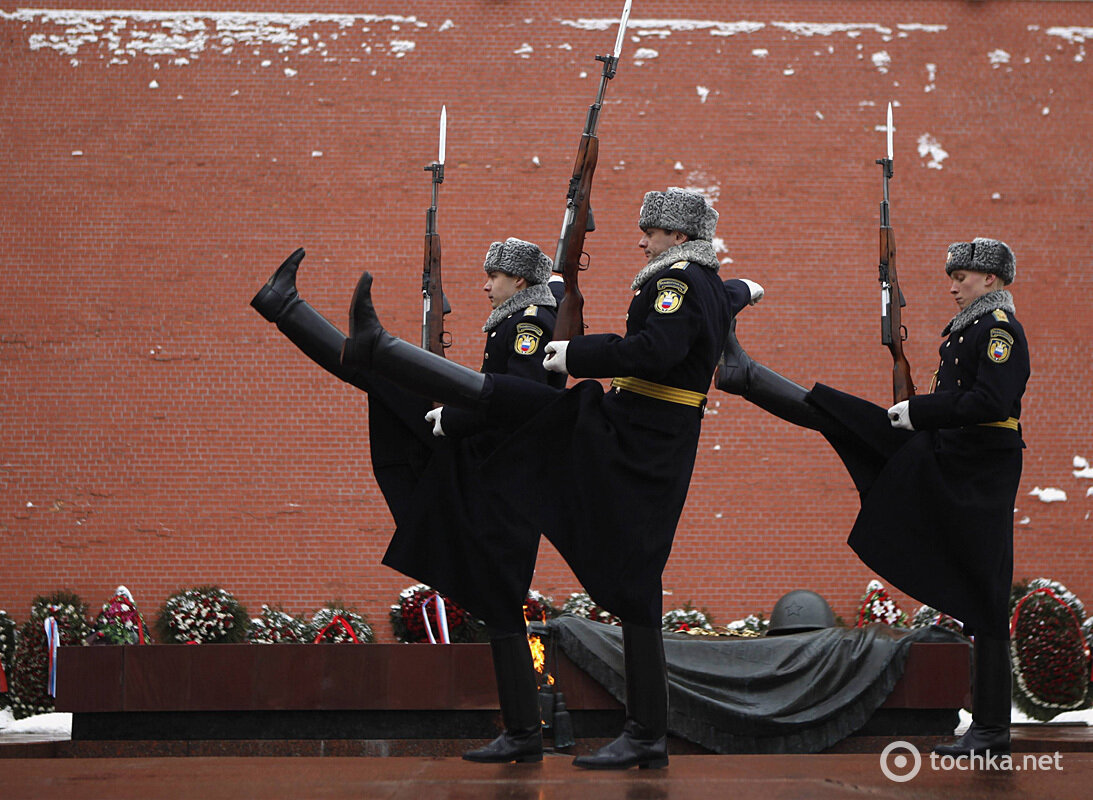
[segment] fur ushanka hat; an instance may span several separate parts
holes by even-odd
[[[505,242],[493,242],[490,246],[484,261],[484,272],[499,271],[517,277],[523,277],[530,286],[545,283],[550,277],[553,265],[552,259],[545,255],[537,245],[510,236]]]
[[[639,219],[639,228],[658,228],[670,231],[680,231],[693,240],[711,241],[715,232],[719,213],[713,208],[702,194],[677,187],[669,187],[666,192],[652,191],[647,193],[644,198]]]
[[[957,242],[949,245],[947,253],[946,273],[950,275],[957,270],[974,271],[998,275],[1005,285],[1012,283],[1015,277],[1016,268],[1015,257],[1009,246],[1001,241],[988,238],[977,238],[970,242]]]

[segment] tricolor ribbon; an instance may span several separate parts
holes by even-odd
[[[8,693],[8,684],[2,658],[0,658],[0,694]]]
[[[358,638],[349,623],[340,615],[335,615],[331,622],[321,630],[312,643],[319,643],[323,638],[327,631],[339,623],[344,628],[354,643],[359,643]]]
[[[428,606],[430,602],[435,601],[436,609],[437,622],[442,644],[450,644],[450,640],[444,598],[438,593],[434,593],[433,596],[424,601],[421,608],[424,624],[430,644],[436,644],[437,640],[434,636],[428,617]]]
[[[56,619],[52,616],[45,619],[44,624],[45,629],[48,664],[47,693],[52,697],[56,697],[56,685],[57,681],[56,666],[57,649],[60,642],[60,632]]]

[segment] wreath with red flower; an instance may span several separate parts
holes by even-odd
[[[125,586],[119,586],[111,600],[103,605],[92,625],[92,632],[88,638],[88,644],[144,644],[153,641],[143,618],[138,610],[131,594]]]
[[[326,606],[316,611],[312,616],[310,626],[313,643],[341,644],[346,643],[372,643],[374,639],[374,631],[363,615],[354,608],[350,607],[339,601],[333,601]]]
[[[34,599],[30,618],[19,630],[13,668],[9,677],[10,702],[14,719],[20,719],[54,710],[54,698],[49,694],[50,652],[46,631],[46,621],[51,618],[57,623],[58,645],[83,645],[90,630],[87,621],[87,606],[75,593],[59,591],[46,597],[38,596]]]
[[[156,623],[156,631],[161,642],[168,643],[197,644],[238,643],[244,640],[249,623],[249,617],[246,610],[231,593],[216,586],[205,585],[179,591],[168,597],[160,610]]]
[[[489,640],[485,624],[472,616],[456,602],[423,584],[415,584],[401,591],[397,603],[390,606],[389,617],[396,640],[405,643],[418,643],[429,642],[429,630],[437,642],[441,641],[439,610],[443,606],[450,643],[483,642]]]
[[[621,625],[621,619],[600,607],[592,600],[589,594],[582,592],[577,592],[570,595],[563,605],[563,612],[594,621],[614,625]]]
[[[909,623],[907,615],[889,595],[887,591],[879,581],[873,579],[867,586],[866,592],[861,599],[857,618],[856,627],[860,627],[872,623],[881,623],[896,627],[907,627]]]
[[[1011,622],[1011,659],[1014,674],[1013,695],[1015,705],[1028,716],[1044,722],[1063,712],[1088,707],[1090,700],[1090,677],[1091,659],[1090,648],[1083,630],[1084,607],[1062,584],[1046,579],[1036,579],[1023,585],[1025,591],[1014,601]]]

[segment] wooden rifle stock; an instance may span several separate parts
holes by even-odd
[[[444,328],[444,309],[441,272],[441,242],[439,234],[434,232],[425,234],[423,281],[423,325],[422,348],[443,357],[447,342],[447,337]]]
[[[569,340],[584,333],[583,315],[584,299],[578,284],[578,274],[584,267],[584,242],[589,226],[591,185],[598,158],[598,137],[586,133],[582,136],[570,184],[571,188],[566,217],[556,254],[554,270],[563,274],[564,294],[558,309],[553,338],[557,340]]]
[[[903,344],[905,333],[901,320],[901,308],[904,304],[903,296],[899,285],[895,263],[896,250],[894,232],[890,226],[881,225],[880,230],[880,268],[882,285],[887,281],[888,291],[886,302],[886,314],[887,320],[882,326],[882,341],[889,348],[893,361],[893,403],[899,403],[915,395],[915,389],[909,363],[904,353]]]
[[[435,161],[424,169],[432,173],[432,202],[426,213],[426,229],[424,247],[422,286],[423,312],[422,337],[422,348],[443,357],[445,348],[450,345],[450,340],[444,329],[445,302],[442,287],[441,262],[441,241],[437,229],[438,185],[443,182],[444,164]]]

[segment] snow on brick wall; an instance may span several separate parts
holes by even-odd
[[[298,281],[302,295],[340,326],[360,270],[372,270],[380,317],[399,336],[417,338],[423,225],[440,108],[448,111],[447,168],[438,211],[455,360],[477,367],[488,304],[480,291],[482,258],[491,240],[518,235],[553,251],[579,134],[599,80],[595,55],[610,51],[622,2],[379,2],[363,13],[269,12],[270,4],[210,2],[198,13],[163,3],[132,11],[68,8],[0,11],[2,171],[0,391],[0,606],[21,619],[35,595],[66,586],[99,604],[123,581],[148,614],[178,587],[217,582],[256,611],[263,602],[306,613],[335,598],[357,606],[387,636],[386,608],[411,580],[379,565],[393,525],[370,471],[365,396],[314,366],[247,305],[275,267],[298,245],[308,248]],[[1093,599],[1090,476],[1076,461],[1093,457],[1087,346],[1092,339],[1089,198],[1092,3],[637,2],[602,113],[589,270],[582,277],[589,331],[622,331],[632,275],[641,266],[636,219],[644,191],[678,185],[701,189],[717,204],[723,274],[759,280],[768,296],[740,317],[740,339],[753,356],[806,386],[819,380],[887,404],[891,363],[879,340],[876,232],[886,104],[895,109],[895,171],[890,194],[906,306],[907,350],[919,387],[928,387],[941,329],[954,310],[942,272],[947,243],[983,234],[1006,239],[1017,252],[1016,304],[1031,341],[1034,373],[1025,401],[1026,467],[1016,511],[1016,577],[1048,576]],[[690,496],[665,577],[666,608],[694,603],[722,622],[770,608],[794,587],[818,590],[848,619],[872,575],[844,544],[858,504],[852,485],[825,442],[727,395],[712,392]],[[578,585],[551,547],[544,543],[534,586],[560,601]]]

